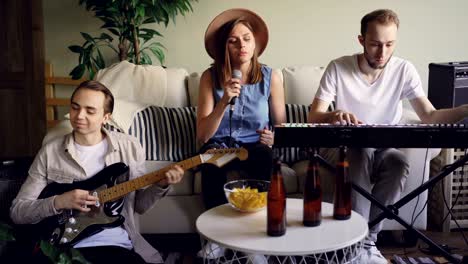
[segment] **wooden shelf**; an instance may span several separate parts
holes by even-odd
[[[54,76],[53,72],[53,68],[50,63],[46,63],[45,68],[45,85],[46,103],[47,125],[48,129],[53,127],[61,121],[58,118],[58,107],[69,106],[70,102],[70,98],[55,98],[56,85],[61,85],[67,88],[73,89],[78,86],[82,82],[87,79],[74,80],[68,77]]]

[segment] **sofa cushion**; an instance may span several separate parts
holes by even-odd
[[[179,107],[173,108],[150,106],[137,113],[129,130],[129,134],[137,137],[145,150],[147,160],[170,161],[178,161],[186,159],[196,154],[196,109],[193,107]]]
[[[189,102],[189,98],[187,94],[187,90],[186,79],[189,73],[185,69],[181,68],[166,68],[167,82],[167,92],[165,103],[161,106],[172,107],[179,107],[190,106]],[[154,103],[151,105],[155,105]]]
[[[182,68],[164,68],[160,66],[150,65],[136,65],[127,61],[122,61],[99,71],[96,76],[96,80],[101,82],[107,86],[112,92],[115,98],[130,101],[152,105],[171,107],[177,107],[188,106],[189,100],[187,94],[186,78],[188,74],[187,70]]]
[[[199,85],[201,76],[202,75],[197,72],[193,72],[195,73],[191,73],[188,77],[187,83],[188,87],[188,92],[189,96],[190,106],[197,106],[198,104]]]
[[[312,101],[319,86],[320,81],[324,71],[324,67],[308,66],[293,66],[282,69],[284,87],[285,91],[285,102],[305,105],[309,105]]]
[[[156,105],[164,105],[167,97],[167,76],[166,71],[162,66],[148,65],[136,65],[127,61],[122,61],[99,71],[96,76],[95,79],[108,87],[116,99],[123,99],[125,100]]]

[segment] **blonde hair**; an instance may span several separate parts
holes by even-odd
[[[376,21],[381,24],[387,25],[385,24],[394,23],[399,29],[399,19],[397,14],[393,11],[389,9],[379,9],[366,14],[361,20],[361,37],[365,37],[369,23]]]

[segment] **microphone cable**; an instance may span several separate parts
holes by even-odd
[[[234,144],[233,146],[232,127],[232,117],[234,109],[234,106],[236,102],[237,97],[232,97],[229,103],[230,104],[229,115],[229,147],[232,148],[233,148]],[[232,78],[242,79],[242,72],[238,69],[234,69],[232,73]]]
[[[233,144],[232,131],[232,121],[233,109],[234,111],[233,107],[230,107],[229,112],[229,148],[233,148]]]

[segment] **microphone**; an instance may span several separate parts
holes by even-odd
[[[240,79],[241,81],[242,77],[242,72],[240,70],[236,69],[235,68],[232,72],[232,78]],[[233,111],[234,111],[234,106],[237,99],[237,95],[236,97],[233,97],[230,102],[229,102],[231,106],[230,105],[230,110]]]

